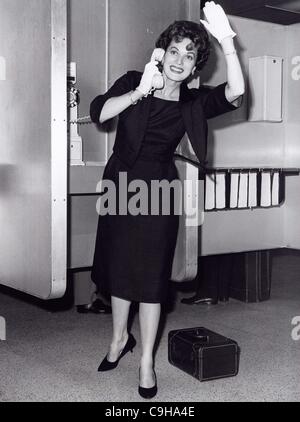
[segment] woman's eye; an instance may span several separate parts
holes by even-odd
[[[171,50],[170,53],[174,55],[178,53],[174,50]]]
[[[187,56],[189,58],[187,59],[191,61],[195,58],[192,56]]]

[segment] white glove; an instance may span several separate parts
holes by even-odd
[[[150,62],[146,64],[140,83],[140,85],[136,88],[141,92],[146,96],[154,89],[159,89],[163,88],[164,84],[163,77],[157,66],[164,56],[165,52],[163,49],[157,48],[153,52]]]
[[[203,9],[206,20],[199,20],[204,25],[208,32],[214,36],[218,40],[219,44],[224,38],[231,36],[232,38],[236,36],[236,33],[232,29],[229,22],[227,17],[223,9],[220,5],[216,5],[213,0],[205,3],[205,7]]]

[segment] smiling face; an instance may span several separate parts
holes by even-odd
[[[188,78],[196,68],[195,66],[197,58],[197,49],[192,41],[188,38],[184,38],[181,42],[177,42],[173,39],[168,47],[165,55],[163,61],[163,72],[167,78],[173,81],[181,82]]]

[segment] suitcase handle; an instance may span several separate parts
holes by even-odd
[[[192,335],[194,336],[193,337],[199,341],[203,342],[207,342],[205,343],[209,342],[209,336],[196,333]]]

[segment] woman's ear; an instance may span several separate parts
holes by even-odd
[[[194,75],[196,70],[196,66],[195,66],[192,71],[192,75]]]

